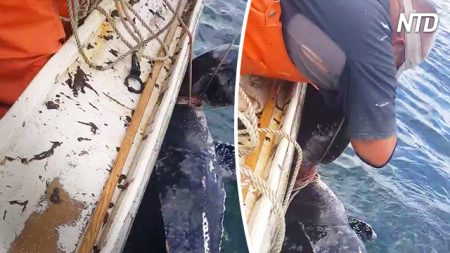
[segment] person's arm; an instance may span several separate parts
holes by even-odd
[[[397,135],[392,136],[384,139],[372,140],[360,140],[354,139],[350,141],[357,155],[366,163],[376,168],[381,168],[385,166],[389,161],[392,156],[396,146],[397,142]]]
[[[357,155],[367,164],[377,168],[384,167],[392,157],[397,143],[397,131],[395,103],[397,86],[396,69],[394,62],[390,22],[390,16],[378,3],[372,2],[375,11],[369,13],[363,16],[356,15],[356,19],[352,17],[352,23],[346,23],[347,26],[352,27],[352,37],[347,37],[343,46],[348,46],[346,50],[347,58],[346,66],[340,80],[344,108],[344,112],[347,122],[346,132]],[[351,10],[357,12],[356,8]]]
[[[348,121],[347,129],[347,133],[355,152],[361,159],[365,163],[376,168],[384,167],[390,160],[395,149],[397,141],[395,107],[396,87],[395,70],[392,63],[388,65],[373,64],[365,62],[353,62],[350,66],[351,75],[345,95],[346,99],[345,114]]]

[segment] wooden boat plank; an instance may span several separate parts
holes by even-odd
[[[188,41],[185,37],[180,45],[170,49],[176,51],[180,50],[179,57],[174,64],[170,72],[166,74],[171,76],[160,75],[160,79],[167,79],[168,88],[161,99],[155,102],[160,103],[158,111],[154,111],[149,120],[145,125],[144,136],[148,136],[139,147],[139,149],[132,161],[129,176],[133,183],[129,185],[126,192],[120,196],[118,208],[114,210],[111,221],[100,240],[100,244],[103,251],[108,252],[112,252],[121,251],[137,211],[154,166],[164,136],[174,107],[176,102],[176,96],[180,88],[188,62]],[[195,31],[203,6],[203,2],[200,0],[190,3],[195,4],[192,9],[189,25],[187,24],[191,31]],[[174,37],[178,37],[182,32],[180,28]],[[149,157],[152,159],[141,159],[144,157]]]
[[[262,144],[256,165],[254,169],[254,173],[260,177],[265,178],[268,174],[268,164],[271,157],[272,157],[277,145],[276,145],[279,141],[278,137],[272,134],[268,133],[260,133],[263,137]],[[276,101],[278,101],[281,94],[282,88],[279,83],[275,84],[277,89],[274,106],[270,120],[267,128],[276,130],[280,128],[280,125],[282,121],[283,113],[282,108],[278,108],[276,105]],[[255,202],[259,199],[261,193],[252,186],[248,191],[244,202],[245,204],[245,211],[250,232],[252,229],[251,222],[249,222],[249,219],[253,210]]]
[[[275,130],[280,130],[284,123],[286,110],[288,109],[293,89],[287,84],[283,82],[278,82],[278,91],[276,99],[276,106],[270,122],[268,128]],[[259,174],[262,178],[267,179],[271,172],[272,165],[275,154],[277,152],[279,143],[281,139],[279,136],[271,134],[266,134],[265,144],[268,143],[271,145],[269,146],[270,153],[262,149],[260,153],[257,165],[258,166],[262,160],[264,166]],[[249,218],[254,216],[254,212],[253,212],[255,204],[260,198],[261,193],[257,192],[255,188],[255,191],[251,191],[247,194],[246,203],[246,209],[248,206],[247,221],[249,231],[252,231],[253,225],[257,220]],[[258,172],[258,168],[256,168],[254,173]]]
[[[259,119],[259,128],[267,128],[272,117],[273,111],[275,107],[276,96],[278,88],[273,81],[269,90],[270,97],[265,105],[262,113]],[[265,133],[259,133],[259,138],[258,147],[250,154],[245,158],[245,162],[250,169],[255,169],[258,159],[260,153],[264,142],[265,137]],[[249,189],[246,187],[242,189],[243,200],[244,198],[245,200]]]
[[[34,245],[25,240],[33,235],[39,235],[33,228],[32,224],[40,224],[41,229],[53,230],[57,240],[52,240],[51,247],[68,252],[74,251],[79,238],[102,191],[112,163],[115,159],[129,120],[139,95],[130,93],[123,84],[124,77],[129,74],[130,64],[129,58],[120,63],[113,69],[102,72],[89,69],[79,56],[72,37],[40,72],[10,111],[0,122],[0,132],[5,136],[0,146],[0,208],[5,214],[1,221],[0,242],[0,251],[7,251],[12,246],[19,251],[26,245]],[[98,13],[92,13],[79,31],[84,43],[89,41],[95,45],[90,55],[98,62],[105,62],[115,58],[110,49],[124,50],[124,45],[114,36],[105,42],[105,35],[109,29],[107,25],[98,29],[105,19]],[[162,27],[165,21],[150,12],[152,10],[164,11],[161,0],[136,3],[142,7],[136,9],[155,27]],[[60,222],[42,220],[50,208],[63,206],[54,193],[56,186],[60,194],[59,198],[69,205],[68,209],[77,211],[70,217],[62,217]],[[143,62],[141,66],[143,80],[150,72],[150,64]],[[74,82],[77,77],[84,89],[70,89],[69,82]],[[160,48],[157,43],[151,43],[145,50],[150,54]],[[111,11],[112,5],[102,3],[103,8]],[[46,251],[35,244],[38,248],[33,252]],[[177,1],[171,0],[174,6]]]
[[[271,219],[272,203],[264,196],[257,201],[261,202],[253,214],[255,217],[251,219],[255,221],[251,229],[249,239],[252,245],[252,249],[256,252],[268,252],[270,246],[272,233],[275,228],[273,225],[269,226]],[[271,188],[275,191],[277,190],[279,185],[282,184],[282,180],[287,180],[287,178],[280,178],[287,153],[289,145],[289,143],[286,139],[282,139],[278,147],[270,169],[270,174],[268,178],[268,182]],[[295,89],[293,97],[286,113],[282,129],[283,131],[290,132],[294,123],[295,116],[298,111],[301,96],[302,86],[298,85]]]

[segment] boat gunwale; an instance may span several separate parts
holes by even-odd
[[[250,249],[256,252],[269,252],[272,241],[272,237],[278,220],[272,211],[273,206],[271,202],[266,196],[262,195],[256,202],[248,222],[244,222],[247,240]],[[294,145],[283,137],[278,143],[271,163],[268,164],[269,168],[269,174],[267,178],[267,182],[271,189],[276,192],[277,196],[281,196],[282,186],[287,184],[281,183],[288,180],[290,173],[282,173],[290,170],[293,161],[295,150]],[[302,102],[304,98],[306,84],[297,83],[292,93],[293,95],[287,109],[284,113],[284,117],[282,126],[280,130],[290,134],[293,139],[296,139],[298,130],[300,123],[299,121],[302,108]],[[241,210],[244,210],[243,206],[244,200],[241,192],[239,192],[241,204]],[[240,180],[238,180],[238,185],[240,190],[242,185]],[[243,218],[248,215],[242,214]]]
[[[20,127],[18,132],[17,127],[24,122],[28,122],[28,118],[36,111],[36,107],[42,106],[42,101],[46,101],[49,93],[52,91],[55,82],[62,73],[66,73],[67,69],[80,57],[79,52],[73,35],[61,48],[55,55],[53,55],[24,91],[19,99],[4,117],[0,121],[0,132],[5,133],[3,136],[3,141],[0,145],[0,154],[5,154],[7,150],[11,147],[11,141],[15,138],[20,138]],[[81,43],[86,44],[94,39],[106,18],[98,12],[94,11],[86,19],[83,25],[79,29]],[[175,101],[177,92],[169,92],[170,88],[166,92],[173,97],[165,99],[168,95],[164,97],[160,104],[165,106],[161,113],[164,121],[158,121],[160,125],[154,126],[162,133],[166,130]],[[178,65],[178,72],[184,72],[187,65],[187,39],[184,39],[183,50],[178,54],[178,58],[184,58],[180,61],[174,61],[173,65]],[[172,76],[168,82],[178,85],[168,85],[180,87],[182,81],[182,77],[175,78]],[[104,10],[112,10],[113,4],[109,1],[102,1],[101,5]],[[159,134],[155,136],[155,143],[161,144],[163,135]],[[195,26],[198,22],[199,10],[197,10],[197,21],[195,21]],[[152,150],[155,161],[157,155]],[[80,242],[75,242],[75,246]],[[202,0],[198,0],[197,2],[202,2]],[[150,135],[148,140],[152,139]],[[6,248],[9,246],[5,244]]]
[[[183,39],[179,41],[180,50],[175,61],[168,82],[168,87],[164,94],[155,117],[152,124],[144,131],[153,133],[141,143],[131,165],[130,171],[133,171],[133,182],[122,195],[120,205],[118,205],[119,209],[114,210],[114,215],[109,230],[104,232],[100,241],[102,251],[111,252],[122,251],[141,201],[151,175],[165,134],[175,105],[177,100],[177,95],[179,91],[188,65],[189,53],[189,38],[185,35]],[[204,4],[203,0],[196,0],[195,5],[191,11],[188,26],[190,31],[194,31],[191,35],[195,35],[196,29]],[[142,155],[152,153],[151,159],[146,161],[139,159]],[[185,11],[192,3],[188,0]]]

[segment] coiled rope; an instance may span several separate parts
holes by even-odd
[[[271,247],[271,252],[280,252],[284,241],[285,233],[285,215],[289,205],[293,197],[292,193],[299,173],[302,161],[302,150],[299,144],[293,137],[281,130],[277,130],[268,128],[258,128],[258,118],[255,112],[254,106],[249,97],[241,87],[239,87],[239,97],[247,106],[245,111],[238,110],[238,117],[244,128],[239,130],[238,129],[239,149],[240,163],[241,181],[248,180],[251,185],[269,200],[272,204],[272,210],[277,220],[277,225],[272,238]],[[295,150],[297,154],[297,158],[285,195],[279,199],[266,180],[256,174],[244,164],[242,157],[252,153],[258,145],[259,141],[259,133],[265,133],[280,137],[285,139],[294,145]],[[310,182],[302,182],[301,186],[295,189],[298,190],[305,186]]]
[[[192,34],[187,26],[179,15],[181,4],[178,4],[175,10],[167,0],[163,0],[164,4],[173,14],[172,18],[160,29],[156,32],[153,32],[149,25],[145,21],[139,13],[133,9],[132,5],[125,0],[114,0],[115,5],[120,21],[128,34],[133,40],[135,45],[131,42],[127,40],[117,27],[112,16],[107,13],[99,4],[101,0],[68,0],[69,19],[78,50],[86,64],[91,68],[102,71],[111,69],[118,63],[133,53],[137,53],[137,56],[150,60],[152,62],[159,62],[167,60],[169,58],[167,45],[158,37],[169,28],[173,22],[177,19],[180,24],[187,35],[189,40],[189,66],[188,70],[189,76],[189,105],[191,105],[192,80],[193,40]],[[78,25],[80,20],[85,18],[94,10],[99,11],[105,18],[119,38],[119,39],[130,49],[116,58],[116,59],[105,64],[98,64],[93,62],[86,54],[78,33]],[[155,39],[161,46],[164,52],[164,56],[157,56],[145,55],[143,51],[148,43]],[[146,39],[136,24],[130,20],[132,20],[131,14],[138,20],[150,35]]]
[[[99,5],[100,0],[86,1],[81,8],[79,0],[68,0],[69,19],[70,19],[71,26],[79,52],[84,60],[90,67],[101,71],[110,69],[125,58],[135,52],[139,52],[140,56],[151,61],[163,61],[169,58],[167,54],[168,50],[167,46],[159,39],[159,35],[160,35],[169,28],[172,23],[176,19],[177,15],[173,15],[170,21],[166,24],[158,32],[153,32],[143,19],[132,7],[129,3],[124,0],[114,0],[116,8],[120,21],[129,35],[134,40],[135,45],[126,39],[124,35],[119,31],[112,17],[101,7]],[[99,11],[111,25],[112,28],[119,38],[129,49],[128,51],[120,55],[113,61],[102,65],[95,63],[86,55],[84,48],[80,40],[78,32],[78,26],[80,19],[85,18],[87,14],[94,10]],[[151,40],[157,40],[164,50],[165,55],[161,57],[143,55],[142,51]],[[142,33],[137,26],[131,20],[130,13],[134,15],[136,18],[149,33],[151,35],[146,38],[143,37]],[[166,5],[170,6],[167,0],[163,0]],[[180,4],[178,7],[174,14],[178,13]],[[89,10],[87,12],[83,10]]]

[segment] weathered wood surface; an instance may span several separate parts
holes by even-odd
[[[130,56],[108,71],[97,71],[89,68],[80,57],[72,37],[64,46],[48,63],[36,77],[11,110],[0,122],[0,252],[74,252],[100,198],[139,99],[139,94],[130,93],[123,83],[130,70]],[[126,51],[127,47],[121,42],[116,35],[112,35],[110,26],[99,13],[93,13],[85,22],[79,32],[88,54],[96,62],[107,62],[115,59],[118,53]],[[149,23],[155,31],[166,24],[172,15],[160,0],[140,1],[133,6]],[[141,61],[141,79],[146,80],[153,67],[148,61]],[[137,132],[142,139],[152,138],[147,123],[140,126]],[[146,48],[146,54],[157,54],[161,46],[153,40]],[[116,189],[119,193],[125,181],[125,176],[120,177]],[[113,6],[108,0],[101,3],[105,9],[111,11]],[[159,126],[152,127],[164,128],[164,121],[153,115]],[[182,81],[172,78],[166,73],[166,80],[178,83]],[[124,173],[128,172],[131,161],[126,161]],[[166,108],[170,118],[170,103],[166,102]],[[185,65],[177,68],[179,72],[184,71]],[[175,7],[179,0],[170,0]],[[131,152],[137,153],[138,147],[133,147]],[[158,137],[164,131],[159,128]],[[165,38],[166,32],[160,38]],[[172,90],[172,96],[177,90]]]

